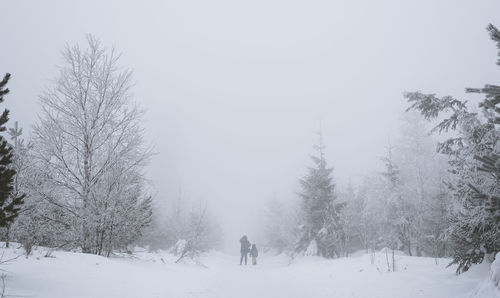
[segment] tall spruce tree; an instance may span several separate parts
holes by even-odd
[[[480,117],[477,113],[469,112],[465,101],[461,101],[449,96],[439,98],[432,94],[424,94],[417,92],[404,94],[411,105],[409,109],[419,110],[426,119],[435,119],[443,112],[451,112],[451,116],[439,123],[435,130],[439,132],[453,130],[458,131],[458,136],[447,140],[439,145],[438,150],[442,153],[449,155],[452,172],[457,179],[451,186],[454,194],[461,204],[461,209],[454,214],[449,236],[454,246],[454,252],[452,264],[458,264],[457,273],[467,271],[472,264],[481,262],[486,256],[500,252],[500,149],[497,142],[500,138],[500,130],[498,126],[500,122],[500,86],[492,85],[487,85],[483,88],[469,88],[465,91],[486,94],[485,98],[479,105],[485,117]],[[500,50],[500,31],[490,24],[487,29],[492,39]],[[496,64],[500,65],[500,59]]]
[[[336,203],[335,186],[331,178],[332,168],[327,167],[327,162],[324,153],[324,148],[321,131],[319,134],[319,143],[313,147],[319,155],[311,156],[314,166],[309,168],[308,173],[305,177],[300,180],[302,190],[299,194],[302,199],[302,206],[300,224],[301,234],[295,250],[299,253],[305,253],[309,255],[316,255],[331,258],[340,256],[343,239],[343,235],[341,226],[340,213],[346,203]]]
[[[13,183],[16,172],[12,167],[13,155],[12,148],[4,137],[0,135],[0,227],[5,227],[12,223],[17,216],[21,206],[23,203],[24,195],[12,196],[13,188],[14,190]],[[10,78],[10,74],[8,72],[4,77],[2,81],[0,81],[0,103],[4,102],[4,96],[9,93],[9,89],[6,86]],[[4,132],[6,129],[5,125],[9,119],[9,110],[5,109],[0,118],[0,132]]]

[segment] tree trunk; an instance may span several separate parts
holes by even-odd
[[[7,226],[6,233],[6,248],[9,248],[10,240],[10,238],[11,224],[10,222]]]

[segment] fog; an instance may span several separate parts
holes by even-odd
[[[339,187],[360,180],[365,174],[378,170],[389,139],[398,135],[400,120],[407,105],[401,95],[405,91],[435,92],[467,98],[463,86],[480,86],[498,78],[499,71],[495,64],[494,46],[485,32],[486,24],[500,21],[500,1],[273,1],[1,1],[0,74],[12,73],[6,105],[11,111],[11,117],[27,130],[36,122],[39,107],[37,97],[58,73],[57,65],[61,63],[60,52],[66,44],[84,43],[86,32],[95,35],[108,47],[114,46],[122,54],[120,65],[134,70],[134,98],[146,111],[144,124],[148,142],[154,145],[155,155],[148,170],[156,203],[160,210],[180,193],[191,200],[206,201],[221,225],[228,250],[237,250],[239,236],[243,234],[258,240],[263,208],[269,199],[295,200],[299,179],[305,172],[320,123],[323,132],[327,158]]]

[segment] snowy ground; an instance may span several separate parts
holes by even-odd
[[[375,265],[371,264],[369,255],[335,260],[325,260],[317,258],[302,258],[290,264],[285,256],[263,256],[259,258],[260,264],[256,266],[238,266],[238,257],[214,252],[202,257],[203,266],[192,264],[174,264],[174,257],[166,253],[138,253],[133,257],[106,258],[90,255],[66,252],[54,252],[51,258],[44,257],[45,249],[39,249],[28,259],[22,256],[2,267],[7,273],[6,294],[11,296],[58,298],[99,297],[114,298],[139,297],[143,298],[156,297],[224,297],[230,298],[261,297],[285,298],[302,297],[347,297],[351,298],[366,297],[469,297],[477,292],[477,285],[488,276],[488,265],[479,265],[464,275],[456,276],[453,268],[444,268],[449,260],[440,260],[439,265],[435,264],[434,259],[402,256],[397,256],[398,273],[388,273],[384,254],[375,254]],[[22,249],[2,249],[5,259],[22,254]],[[494,297],[500,297],[499,291],[485,292]]]

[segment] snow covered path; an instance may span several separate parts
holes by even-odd
[[[43,251],[35,251],[34,255],[28,259],[21,257],[4,267],[8,272],[6,294],[43,298],[92,297],[114,298],[185,297],[255,298],[270,297],[274,298],[313,297],[347,297],[352,298],[371,297],[469,297],[472,290],[485,275],[488,267],[476,267],[472,272],[456,277],[453,268],[444,269],[448,260],[441,260],[440,265],[435,265],[433,259],[401,256],[397,256],[398,272],[389,274],[383,270],[387,268],[384,254],[376,254],[375,266],[370,263],[370,256],[365,256],[333,260],[325,260],[317,258],[303,258],[290,265],[285,257],[261,257],[257,266],[238,266],[239,257],[218,253],[211,253],[203,258],[204,267],[192,264],[173,264],[174,258],[168,254],[139,253],[136,258],[112,258],[108,259],[96,256],[64,252],[54,252],[54,258],[43,258]],[[7,250],[4,259],[22,251]]]

